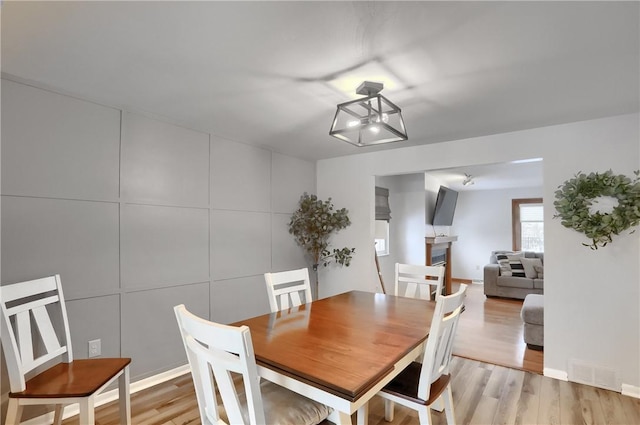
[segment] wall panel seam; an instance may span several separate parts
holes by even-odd
[[[91,199],[87,198],[83,199],[78,198],[62,197],[45,196],[35,195],[27,195],[7,193],[2,193],[1,196],[3,197],[26,198],[34,199],[57,200],[61,201],[84,202],[100,203],[115,204],[119,204],[119,199]]]
[[[161,290],[174,288],[178,288],[188,286],[198,285],[207,283],[208,285],[212,280],[198,280],[198,281],[179,283],[173,283],[169,285],[153,286],[143,286],[135,288],[124,288],[122,292],[123,295],[132,294],[141,292],[145,292],[157,290]]]

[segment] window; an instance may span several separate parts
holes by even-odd
[[[375,186],[375,235],[374,237],[376,253],[378,255],[389,255],[389,221],[391,218],[391,212],[389,204],[389,189]]]
[[[527,199],[512,199],[512,217],[513,251],[527,251],[544,252],[544,228],[543,207],[542,198],[531,198]]]
[[[385,220],[375,220],[375,247],[377,255],[389,255],[389,222]]]

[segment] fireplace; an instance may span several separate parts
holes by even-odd
[[[431,255],[431,259],[430,264],[436,266],[446,265],[446,259],[447,261],[446,254],[446,249],[442,249],[444,250],[432,250]]]
[[[425,237],[426,249],[426,255],[425,262],[427,266],[434,265],[443,266],[445,267],[444,288],[444,294],[451,294],[451,265],[452,261],[451,254],[451,246],[453,242],[457,241],[457,236],[445,236],[443,237]]]

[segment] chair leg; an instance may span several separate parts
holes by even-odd
[[[5,421],[5,425],[19,425],[22,414],[23,406],[19,404],[19,400],[15,398],[9,398],[9,399]]]
[[[395,404],[392,400],[384,399],[385,411],[385,420],[388,422],[392,422],[394,418],[394,408]]]
[[[444,403],[444,409],[448,425],[455,425],[455,414],[452,395],[451,385],[449,384],[446,390],[442,393],[441,397]]]
[[[122,372],[118,379],[119,383],[119,401],[120,423],[123,425],[131,425],[131,414],[130,397],[129,374],[129,366],[126,366]]]
[[[54,420],[53,425],[61,425],[65,405],[59,404],[55,406]]]
[[[438,397],[429,407],[434,410],[438,412],[442,412],[444,410],[444,406],[443,402],[442,397]]]
[[[419,421],[421,425],[431,425],[432,423],[430,408],[427,406],[421,406],[418,410],[419,417]]]
[[[95,425],[94,396],[90,396],[83,399],[79,404],[79,416],[80,424],[85,425]]]

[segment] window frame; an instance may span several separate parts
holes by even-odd
[[[386,256],[390,255],[390,222],[386,220],[375,220],[375,222],[379,221],[381,222],[385,222],[386,224],[385,231],[386,229],[386,234],[384,239],[385,241],[385,251],[378,251],[377,246],[375,250],[377,256]],[[374,242],[376,238],[374,236]]]
[[[543,198],[522,198],[518,199],[512,199],[512,251],[520,251],[522,246],[521,237],[520,205],[525,204],[543,204]]]

